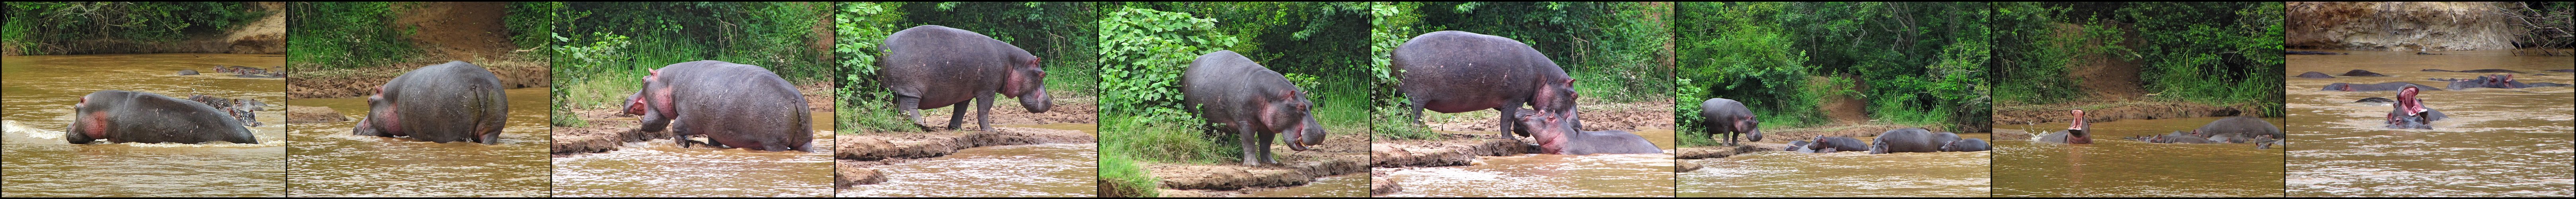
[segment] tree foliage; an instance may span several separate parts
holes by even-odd
[[[9,45],[25,50],[25,54],[44,54],[51,50],[77,48],[75,42],[99,40],[116,40],[146,42],[169,42],[198,37],[217,35],[275,11],[257,9],[246,2],[8,2],[6,9],[6,26],[0,29],[0,45]]]
[[[1866,110],[1832,110],[1837,111],[1862,111],[1877,120],[1905,124],[1937,126],[1953,131],[1975,131],[1983,128],[1991,111],[1986,102],[1986,68],[1992,48],[1987,21],[1989,11],[1986,3],[1803,2],[1691,3],[1681,5],[1683,16],[1675,32],[1683,41],[1678,47],[1682,53],[1676,117],[1686,135],[1699,136],[1698,102],[1710,98],[1730,98],[1744,103],[1766,122],[1781,122],[1775,127],[1796,127],[1828,123],[1819,105],[1825,96],[1843,95],[1867,102]],[[1818,86],[1810,81],[1831,83]]]

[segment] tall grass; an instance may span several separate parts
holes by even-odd
[[[1135,197],[1160,197],[1157,184],[1161,180],[1152,176],[1147,170],[1133,158],[1123,155],[1105,153],[1100,156],[1098,177],[1103,181],[1121,186],[1103,185],[1099,186],[1123,188],[1119,190],[1110,190],[1106,192],[1136,193]]]
[[[1196,163],[1210,164],[1235,161],[1240,154],[1233,142],[1221,142],[1217,141],[1231,136],[1211,136],[1197,124],[1165,123],[1154,123],[1142,122],[1133,117],[1103,117],[1099,127],[1100,137],[1113,139],[1101,139],[1100,145],[1104,154],[1116,154],[1130,156],[1149,162]]]

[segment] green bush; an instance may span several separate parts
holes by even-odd
[[[1236,37],[1218,34],[1214,30],[1215,19],[1196,18],[1187,13],[1161,11],[1135,8],[1123,8],[1105,16],[1100,22],[1101,54],[1102,71],[1100,75],[1102,93],[1100,109],[1103,115],[1134,117],[1140,122],[1151,123],[1177,122],[1189,120],[1189,114],[1182,109],[1181,94],[1178,89],[1181,72],[1196,56],[1222,49],[1238,42]]]
[[[290,5],[289,35],[287,47],[290,52],[287,58],[293,67],[352,68],[387,65],[404,61],[421,52],[403,38],[419,31],[406,27],[399,29],[388,29],[394,18],[393,8],[401,4],[389,2],[295,2]]]
[[[0,41],[22,49],[24,54],[48,54],[50,49],[77,48],[76,43],[101,40],[139,42],[170,42],[193,38],[219,35],[274,12],[267,10],[256,10],[246,2],[8,2],[5,11],[7,26],[0,26]]]
[[[891,93],[877,80],[879,47],[886,36],[894,32],[921,25],[938,25],[972,31],[992,37],[1029,51],[1040,59],[1048,74],[1045,80],[1050,96],[1059,99],[1078,99],[1097,95],[1096,32],[1098,13],[1091,2],[949,2],[927,3],[885,2],[842,2],[834,9],[836,38],[832,54],[841,59],[834,63],[840,67],[840,87],[835,91],[844,107],[859,107],[852,111],[863,114],[845,114],[837,124],[847,132],[886,132],[919,131],[910,119],[899,114],[902,109],[893,107]]]
[[[551,39],[555,41],[552,79],[559,88],[552,90],[559,109],[612,108],[639,88],[638,79],[648,74],[647,69],[656,69],[675,63],[704,60],[715,60],[763,67],[794,83],[803,84],[831,81],[836,74],[827,57],[828,49],[816,49],[811,45],[825,35],[814,32],[816,23],[824,21],[830,4],[807,2],[577,2],[564,4],[555,15]]]
[[[504,16],[504,24],[510,32],[509,39],[520,48],[525,49],[529,48],[540,50],[535,52],[544,52],[551,49],[537,47],[544,47],[552,41],[553,20],[558,10],[565,6],[563,2],[512,2],[507,6],[508,14]]]

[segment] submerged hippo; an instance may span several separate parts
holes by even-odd
[[[2075,144],[2088,144],[2092,143],[2087,132],[2089,129],[2089,125],[2086,121],[2083,111],[2079,109],[2072,110],[2072,124],[2065,130],[2034,136],[2033,138],[2035,142],[2046,143]]]
[[[198,71],[189,69],[184,69],[175,73],[175,75],[181,76],[192,75],[197,75],[201,74]]]
[[[2386,75],[2365,70],[2354,69],[2356,70],[2351,70],[2341,75],[2344,76],[2356,76],[2379,77],[2387,76]]]
[[[1040,58],[1016,46],[976,32],[935,25],[922,25],[895,32],[885,39],[879,78],[895,96],[895,104],[913,121],[921,121],[919,110],[954,106],[947,128],[951,130],[961,129],[968,104],[974,105],[979,124],[975,130],[984,131],[991,130],[990,109],[997,93],[1003,96],[1017,98],[1022,107],[1032,113],[1046,113],[1053,105],[1045,91],[1044,78],[1046,74],[1041,65]]]
[[[1842,151],[1870,151],[1871,145],[1854,138],[1833,136],[1818,136],[1813,140],[1817,140],[1810,143],[1808,147],[1810,151],[1817,153],[1830,153]]]
[[[2164,135],[2138,136],[2125,137],[2122,139],[2152,143],[2171,143],[2194,144],[2198,144],[2217,143],[2208,139],[2197,136],[2190,133],[2179,131],[2175,131]]]
[[[2312,72],[2306,72],[2296,76],[2296,77],[2309,78],[2334,78],[2336,77],[2322,73],[2316,72],[2310,71]]]
[[[443,143],[460,141],[495,145],[508,119],[507,97],[496,75],[481,66],[461,61],[452,61],[446,63],[421,67],[405,73],[375,88],[375,93],[368,98],[369,109],[366,116],[352,130],[353,135],[388,137],[409,137],[416,140]]]
[[[2322,51],[2304,51],[2290,50],[2285,52],[2285,54],[2290,55],[2346,55],[2347,53],[2330,52]]]
[[[630,97],[625,112],[632,115],[642,115],[643,131],[656,132],[668,129],[676,136],[673,140],[682,147],[689,147],[694,141],[688,138],[698,135],[705,135],[710,146],[765,151],[811,151],[812,125],[807,101],[793,85],[766,69],[758,66],[718,61],[693,61],[668,65],[659,69],[649,70],[651,74],[643,79],[642,89]]]
[[[2471,88],[2493,88],[2512,89],[2536,87],[2547,87],[2570,86],[2565,84],[2549,83],[2545,82],[2541,83],[2531,83],[2527,84],[2514,78],[2513,75],[2506,74],[2504,75],[2482,75],[2472,79],[2433,78],[2429,80],[2450,82],[2445,88],[2452,90],[2463,90]]]
[[[1948,152],[1968,152],[1987,151],[1992,150],[1991,143],[1982,139],[1974,138],[1966,138],[1957,141],[1953,141],[1942,146],[1941,151]]]
[[[1186,68],[1181,78],[1184,108],[1204,118],[1219,132],[1230,132],[1236,136],[1244,165],[1278,164],[1268,149],[1275,135],[1287,135],[1282,141],[1295,151],[1305,151],[1309,145],[1321,145],[1326,133],[1310,113],[1312,106],[1304,92],[1281,74],[1268,69],[1235,52],[1221,50],[1200,56]]]
[[[1814,149],[1808,148],[1811,143],[1804,140],[1794,140],[1787,143],[1790,145],[1786,148],[1792,152],[1805,153],[1814,153]]]
[[[65,140],[72,144],[89,144],[99,140],[123,143],[170,143],[197,144],[215,141],[235,143],[258,143],[244,124],[224,111],[199,102],[148,93],[117,90],[104,90],[82,96],[74,107],[73,121],[65,130]]]
[[[2365,105],[2376,106],[2385,106],[2390,104],[2395,101],[2390,99],[2385,98],[2375,97],[2371,97],[2367,98],[2364,98],[2350,103],[2360,103]]]
[[[1573,79],[1543,54],[1526,44],[1509,38],[1461,31],[1439,31],[1416,36],[1391,51],[1389,68],[1395,69],[1400,80],[1399,91],[1410,99],[1405,104],[1412,113],[1412,122],[1419,124],[1423,109],[1444,113],[1455,113],[1490,109],[1500,111],[1500,138],[1511,139],[1516,131],[1522,105],[1528,104],[1541,111],[1560,114],[1575,114],[1575,94],[1571,89]],[[1569,120],[1571,126],[1580,129],[1580,121]]]
[[[2251,138],[2260,136],[2264,137],[2281,138],[2287,137],[2280,127],[2260,118],[2248,116],[2232,116],[2213,121],[2201,127],[2191,131],[2196,137],[2209,138],[2214,142],[2237,143],[2244,143],[2252,141]]]
[[[1638,135],[1624,131],[1581,131],[1570,125],[1574,114],[1550,114],[1543,110],[1539,111],[1519,113],[1520,121],[1524,125],[1530,127],[1531,137],[1537,140],[1541,153],[1568,155],[1607,154],[1643,154],[1662,153],[1662,150],[1651,142]]]
[[[2438,69],[2424,69],[2420,71],[2431,72],[2453,72],[2476,73],[2523,73],[2523,72],[2511,70],[2501,69],[2483,69],[2460,71],[2454,71]]]
[[[1734,100],[1722,98],[1711,98],[1703,102],[1699,114],[1709,135],[1722,137],[1731,145],[1741,145],[1737,139],[1738,135],[1749,141],[1761,141],[1762,135],[1758,130],[1759,120],[1741,103]]]
[[[2434,88],[2429,86],[2419,84],[2404,82],[2386,82],[2388,83],[2365,84],[2333,83],[2325,86],[2321,91],[2336,91],[2359,92],[2382,91],[2394,91],[2404,87],[2413,87]]]
[[[229,115],[247,126],[254,127],[264,126],[264,123],[256,121],[257,116],[253,111],[260,111],[264,110],[264,104],[252,99],[236,99],[215,97],[201,94],[189,96],[189,100],[201,103],[225,112]]]
[[[1955,133],[1941,132],[1937,133],[1921,128],[1903,128],[1887,131],[1874,138],[1868,151],[1872,154],[1881,154],[1907,152],[1942,152],[1942,147],[1959,139]]]

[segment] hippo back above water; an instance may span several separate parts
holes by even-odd
[[[1235,133],[1243,156],[1243,165],[1277,164],[1268,149],[1274,135],[1287,135],[1279,141],[1286,142],[1291,150],[1304,151],[1310,146],[1322,144],[1325,132],[1310,113],[1312,106],[1307,95],[1277,72],[1270,70],[1235,52],[1221,50],[1200,56],[1185,69],[1181,79],[1182,85],[1184,108],[1207,120],[1217,131]]]
[[[1033,113],[1043,113],[1051,109],[1052,104],[1043,84],[1045,75],[1039,58],[1025,50],[1008,43],[975,32],[935,25],[922,25],[896,32],[886,37],[883,47],[885,53],[881,58],[879,78],[896,97],[895,105],[914,121],[921,121],[919,110],[955,106],[948,128],[953,130],[961,128],[967,105],[972,102],[977,110],[978,130],[991,130],[990,109],[996,94],[1017,98],[1023,108]]]
[[[709,145],[764,151],[812,151],[812,125],[808,103],[797,88],[771,71],[757,66],[718,61],[695,61],[672,64],[651,71],[651,75],[643,78],[643,88],[630,98],[626,114],[642,115],[643,131],[663,131],[666,126],[676,137],[673,141],[686,148],[694,141],[688,138],[698,135],[706,135]]]
[[[1530,128],[1531,137],[1537,140],[1541,153],[1569,155],[1610,154],[1644,154],[1663,153],[1659,147],[1638,135],[1625,131],[1580,131],[1571,126],[1572,118],[1564,114],[1551,114],[1544,111],[1518,113],[1520,123]]]
[[[1499,111],[1501,138],[1511,138],[1519,122],[1516,116],[1524,104],[1530,105],[1539,110],[1559,114],[1576,114],[1572,78],[1543,54],[1528,45],[1509,38],[1461,31],[1438,31],[1413,37],[1390,53],[1390,68],[1395,69],[1401,83],[1398,88],[1409,100],[1406,105],[1413,114],[1412,122],[1419,124],[1422,109],[1445,113],[1455,113],[1491,109]],[[1580,121],[1570,121],[1572,126],[1581,129]]]
[[[1927,129],[1917,128],[1902,128],[1884,132],[1872,140],[1869,150],[1870,154],[1879,154],[1909,152],[1943,152],[1942,147],[1958,140],[1957,134],[1945,132],[1931,132]]]
[[[198,102],[148,93],[117,90],[104,90],[82,96],[74,108],[73,120],[65,131],[65,140],[72,144],[89,144],[98,140],[125,143],[173,143],[196,144],[214,141],[222,141],[234,143],[259,143],[244,125],[224,111]]]
[[[2230,143],[2237,143],[2250,142],[2249,138],[2265,136],[2273,138],[2286,138],[2280,127],[2259,118],[2248,116],[2233,116],[2211,122],[2193,131],[2196,137],[2208,138],[2223,137],[2230,138],[2222,141]]]
[[[451,62],[421,67],[405,73],[375,88],[375,93],[368,98],[370,108],[367,114],[351,132],[356,135],[390,137],[409,137],[416,140],[442,143],[459,141],[497,145],[497,139],[508,119],[507,96],[496,75],[482,66],[460,61]]]

